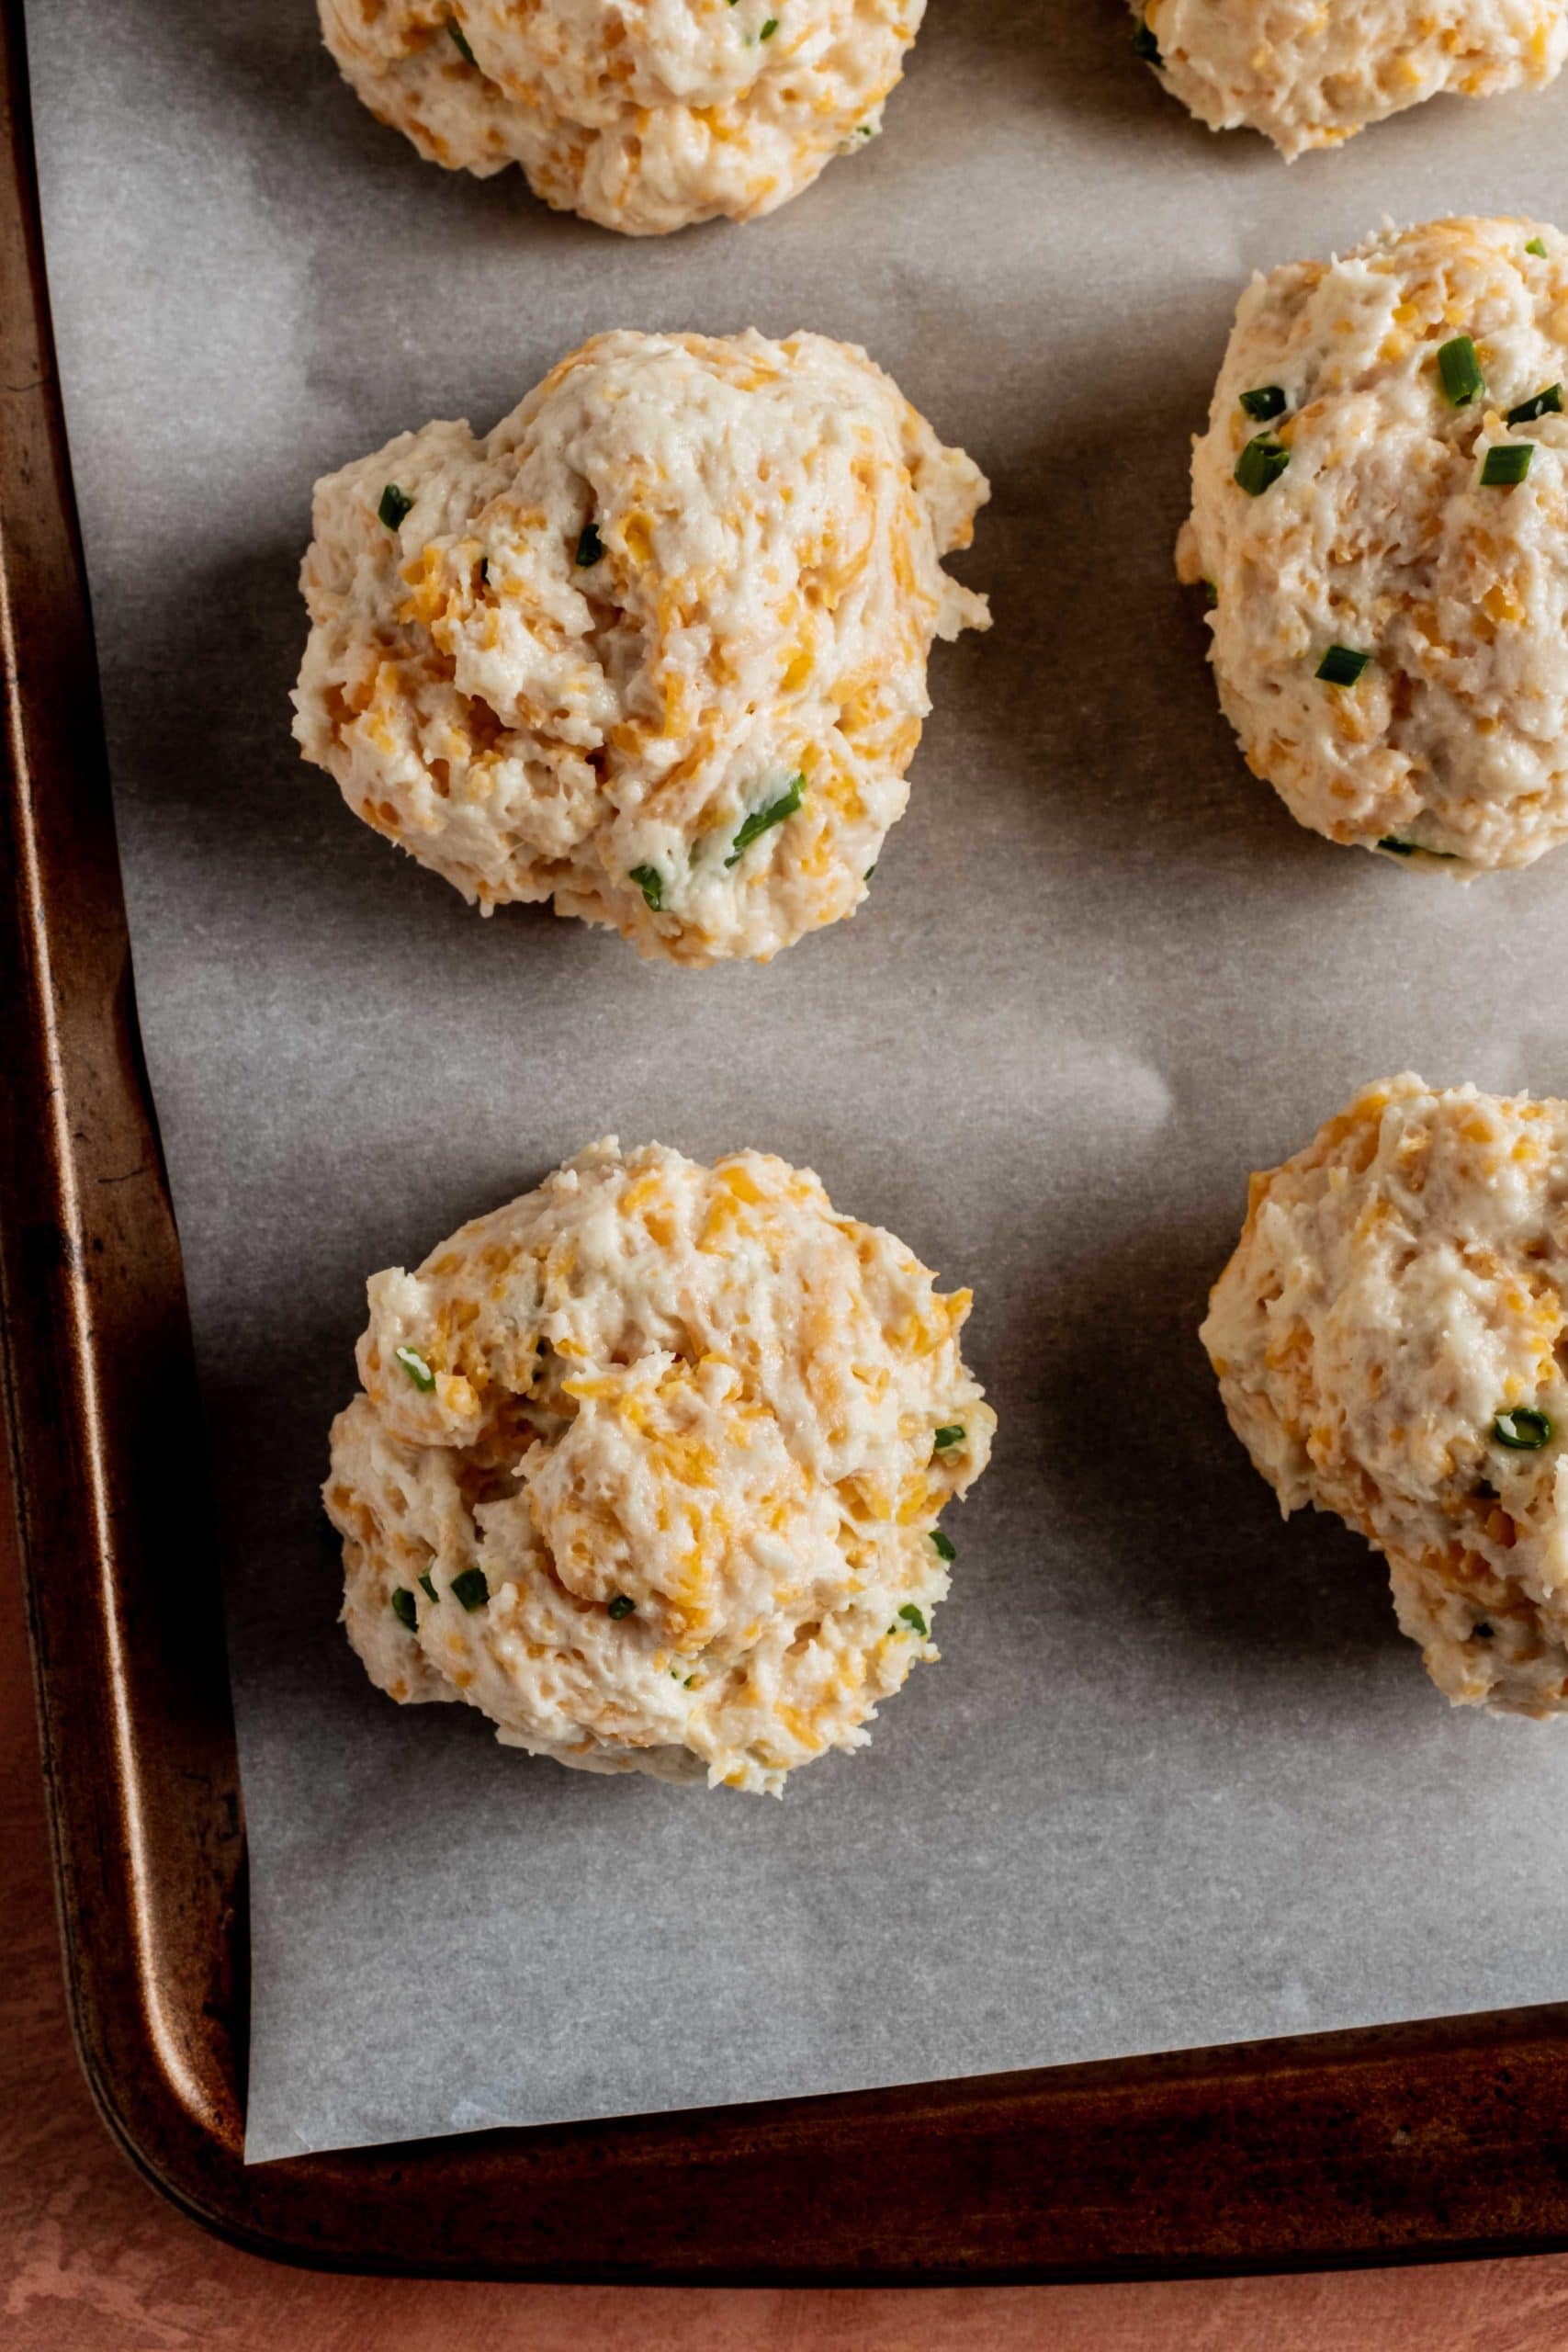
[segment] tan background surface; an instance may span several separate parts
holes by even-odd
[[[268,2265],[220,2245],[166,2206],[131,2174],[99,2126],[73,2058],[64,2016],[29,1683],[7,1498],[0,1487],[0,1883],[5,1890],[0,1991],[0,2348],[19,2352],[246,2352],[260,2346],[300,2352],[455,2352],[479,2342],[486,2352],[1539,2352],[1568,2345],[1568,2257],[1351,2275],[1120,2287],[894,2292],[645,2291],[454,2285],[319,2277]]]

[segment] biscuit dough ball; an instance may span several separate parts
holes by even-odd
[[[323,36],[344,75],[377,118],[405,133],[427,160],[486,176],[517,162],[536,193],[549,204],[629,234],[660,234],[722,215],[742,221],[771,211],[810,185],[833,155],[861,149],[874,135],[923,17],[925,0],[319,0]]]
[[[938,1516],[986,1467],[995,1419],[958,1352],[971,1294],[938,1295],[931,1273],[889,1234],[835,1213],[817,1176],[748,1150],[705,1168],[655,1144],[624,1155],[611,1138],[586,1150],[533,1192],[461,1228],[417,1270],[376,1274],[357,1358],[363,1390],[333,1424],[326,1510],[344,1539],[344,1624],[372,1679],[399,1702],[463,1699],[492,1719],[502,1741],[588,1770],[640,1772],[778,1793],[788,1772],[829,1748],[864,1746],[868,1723],[918,1660],[937,1657],[930,1629],[954,1554]]]
[[[319,483],[302,584],[312,625],[297,693],[295,735],[357,813],[489,911],[504,900],[534,900],[622,931],[645,956],[694,966],[737,956],[764,960],[807,932],[852,913],[908,792],[904,779],[929,707],[925,666],[932,638],[989,625],[986,601],[946,577],[940,558],[967,542],[988,486],[966,455],[946,447],[861,350],[805,334],[776,344],[752,331],[728,339],[612,333],[585,344],[482,439],[462,423],[432,423]]]
[[[1387,1556],[1399,1624],[1421,1647],[1429,1674],[1452,1702],[1540,1717],[1568,1710],[1568,1103],[1484,1095],[1471,1085],[1438,1091],[1409,1074],[1368,1088],[1299,1155],[1254,1179],[1242,1239],[1214,1289],[1202,1334],[1232,1425],[1288,1513],[1305,1503],[1337,1514]]]
[[[1264,132],[1289,160],[1308,150],[1339,144],[1366,126],[1444,92],[1480,96],[1551,83],[1568,56],[1568,17],[1560,0],[1132,0],[1146,28],[1139,44],[1190,112],[1214,130],[1249,127]]]
[[[1473,869],[1527,865],[1568,835],[1568,239],[1529,220],[1455,220],[1376,236],[1340,261],[1292,264],[1256,279],[1242,299],[1205,432],[1193,448],[1191,515],[1178,550],[1182,577],[1212,584],[1212,660],[1224,707],[1254,772],[1273,785],[1299,821],[1332,838],[1416,864],[1438,858]]]

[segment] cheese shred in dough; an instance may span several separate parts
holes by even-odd
[[[748,1150],[705,1168],[657,1145],[623,1154],[612,1138],[591,1148],[529,1193],[454,1234],[413,1273],[389,1270],[369,1282],[370,1323],[357,1348],[363,1390],[334,1423],[325,1508],[344,1541],[346,1631],[373,1680],[398,1702],[463,1699],[494,1721],[501,1740],[573,1766],[778,1793],[788,1772],[829,1748],[863,1747],[877,1707],[934,1648],[930,1629],[953,1554],[938,1517],[985,1469],[995,1419],[958,1351],[970,1294],[938,1295],[931,1274],[892,1235],[835,1213],[817,1177]]]
[[[1568,53],[1568,16],[1562,0],[1133,0],[1159,52],[1159,72],[1196,118],[1216,130],[1248,127],[1265,133],[1287,158],[1341,143],[1367,126],[1445,92],[1478,97],[1549,84],[1559,73]]]
[[[773,343],[752,331],[731,338],[609,333],[577,350],[485,437],[460,423],[433,423],[318,483],[302,584],[312,625],[296,695],[296,737],[355,811],[482,908],[527,899],[620,930],[647,956],[698,966],[730,957],[766,959],[807,933],[852,913],[908,793],[905,778],[928,709],[927,661],[933,638],[989,626],[986,601],[946,576],[942,556],[968,544],[986,481],[964,452],[947,447],[863,351],[807,334]]]
[[[1299,821],[1333,840],[1450,873],[1526,865],[1568,836],[1568,238],[1527,218],[1448,220],[1378,235],[1340,259],[1290,264],[1255,280],[1242,299],[1205,431],[1193,447],[1191,517],[1178,547],[1181,576],[1211,587],[1211,658],[1224,707],[1253,771],[1274,786]]]
[[[768,213],[810,185],[833,156],[860,151],[880,130],[883,107],[920,27],[925,0],[319,0],[323,36],[344,74],[377,118],[405,133],[427,161],[487,176],[515,162],[547,203],[627,234],[660,234],[719,216],[743,221]]]
[[[1369,1087],[1300,1154],[1253,1182],[1240,1244],[1214,1288],[1202,1334],[1232,1425],[1287,1514],[1306,1503],[1337,1514],[1387,1556],[1399,1624],[1421,1647],[1428,1672],[1451,1702],[1544,1718],[1568,1709],[1568,1102],[1489,1096],[1470,1086],[1435,1091],[1409,1074]]]

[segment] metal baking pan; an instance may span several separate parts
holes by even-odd
[[[0,990],[8,1088],[0,1141],[5,1405],[28,1597],[71,2007],[81,2059],[107,2123],[134,2164],[180,2208],[231,2240],[276,2257],[355,2269],[561,2280],[778,2283],[984,2281],[1218,2271],[1541,2250],[1568,2245],[1568,2007],[1554,2007],[863,2094],[535,2131],[500,2132],[243,2166],[247,1950],[244,1838],[213,1543],[177,1432],[199,1426],[180,1252],[139,1042],[85,572],[51,334],[28,120],[20,0],[0,0],[0,614],[6,724],[0,860]]]

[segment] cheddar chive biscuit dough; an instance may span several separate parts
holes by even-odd
[[[494,1720],[501,1740],[573,1766],[778,1792],[787,1773],[829,1748],[863,1747],[877,1707],[934,1648],[930,1630],[955,1552],[938,1517],[985,1469],[995,1419],[958,1351],[970,1295],[938,1295],[932,1276],[894,1236],[835,1213],[817,1176],[749,1151],[705,1168],[655,1144],[624,1155],[612,1138],[589,1148],[529,1193],[461,1228],[414,1272],[386,1271],[369,1282],[370,1322],[356,1352],[363,1390],[334,1423],[325,1508],[344,1540],[346,1629],[373,1681],[400,1702],[463,1699]]]
[[[924,14],[925,0],[319,0],[323,35],[340,68],[373,114],[405,133],[427,160],[487,176],[515,162],[545,201],[628,234],[660,234],[721,215],[742,221],[769,212],[807,187],[834,155],[857,151],[874,137]]]
[[[1568,836],[1568,240],[1529,220],[1453,220],[1377,235],[1341,260],[1292,264],[1256,279],[1242,299],[1205,432],[1193,447],[1191,515],[1178,549],[1181,576],[1211,585],[1212,661],[1223,706],[1254,772],[1272,785],[1303,825],[1408,864],[1442,860],[1450,870],[1525,866]]]
[[[1242,1239],[1214,1289],[1202,1334],[1232,1425],[1288,1513],[1307,1503],[1339,1515],[1387,1556],[1400,1627],[1420,1645],[1430,1675],[1451,1702],[1542,1717],[1568,1707],[1568,1102],[1483,1095],[1472,1085],[1437,1092],[1408,1074],[1368,1088],[1300,1154],[1253,1182]]]
[[[731,338],[615,333],[584,345],[482,439],[462,423],[433,423],[318,483],[302,584],[312,625],[296,696],[296,737],[358,814],[481,906],[531,899],[622,931],[645,956],[689,965],[772,954],[852,911],[908,793],[904,776],[921,733],[931,639],[989,625],[986,601],[946,576],[941,557],[967,543],[988,486],[967,456],[948,447],[860,349],[804,334],[777,344],[751,331]]]
[[[1287,158],[1343,142],[1363,128],[1444,92],[1479,97],[1551,83],[1568,56],[1568,17],[1562,0],[1134,0],[1140,51],[1194,115],[1214,130],[1250,127],[1265,133]]]

